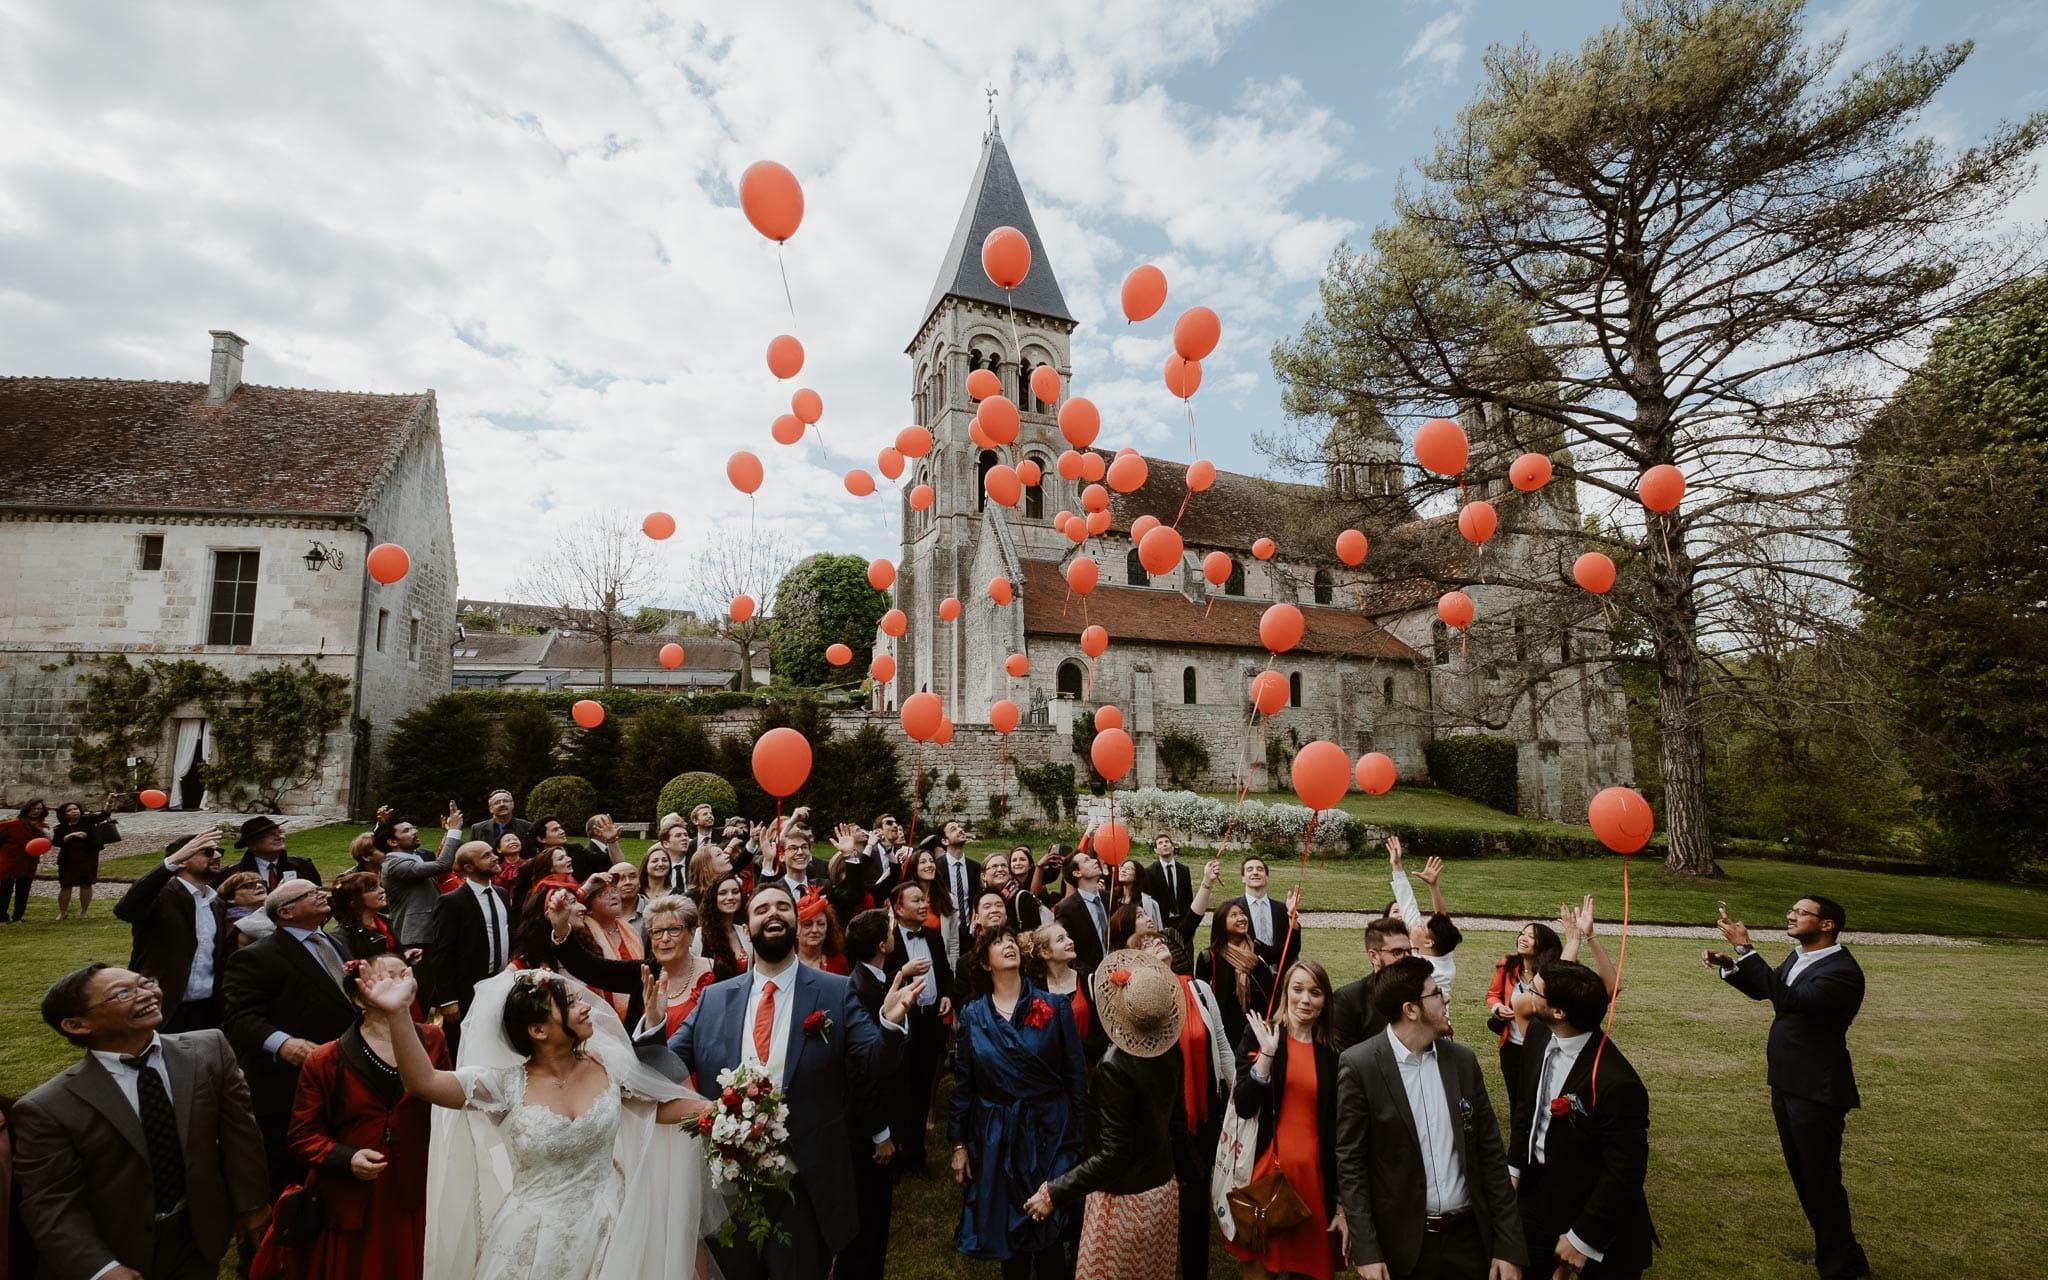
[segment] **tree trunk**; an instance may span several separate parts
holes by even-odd
[[[604,633],[602,646],[604,662],[603,687],[609,691],[614,685],[614,646],[616,637],[608,627]]]
[[[743,638],[735,635],[734,638],[738,646],[740,659],[737,680],[739,691],[746,692],[752,688],[751,669],[751,645],[750,638]]]
[[[1677,521],[1668,515],[1652,515],[1649,522],[1649,594],[1647,602],[1658,673],[1658,715],[1668,848],[1665,869],[1671,873],[1699,877],[1720,874],[1713,857],[1707,817],[1704,740],[1699,697],[1700,674],[1691,566]]]

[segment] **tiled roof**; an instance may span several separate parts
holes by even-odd
[[[1112,527],[1127,530],[1137,517],[1148,513],[1169,524],[1187,500],[1178,528],[1189,547],[1246,551],[1261,537],[1275,538],[1283,558],[1293,560],[1334,559],[1334,540],[1339,531],[1356,523],[1375,539],[1391,520],[1409,518],[1405,509],[1383,502],[1379,511],[1370,503],[1337,499],[1323,486],[1281,481],[1219,470],[1210,489],[1189,496],[1186,487],[1187,462],[1146,457],[1147,480],[1129,494],[1111,493]],[[1100,450],[1107,464],[1115,455]]]
[[[494,633],[465,629],[465,637],[454,645],[454,657],[457,665],[484,665],[514,667],[536,667],[542,665],[554,640],[552,632],[537,635]]]
[[[681,669],[736,671],[739,661],[739,648],[734,642],[719,636],[646,636],[636,635],[616,641],[613,652],[614,670],[641,669],[662,670],[658,655],[662,646],[671,642],[680,644],[686,653]],[[603,645],[598,640],[562,635],[547,653],[547,665],[551,668],[587,668],[603,670]],[[751,648],[751,659],[756,666],[766,665],[770,655],[769,645],[757,641]]]
[[[1000,134],[993,131],[985,143],[982,155],[923,317],[927,320],[947,296],[951,295],[1072,322],[1017,176]],[[1025,236],[1032,254],[1029,272],[1022,283],[1007,294],[989,280],[981,262],[982,245],[988,234],[1000,226],[1012,226]]]
[[[35,483],[14,486],[3,504],[27,507],[353,514],[365,509],[418,421],[432,408],[432,393],[385,395],[241,385],[221,408],[207,408],[205,384],[95,379],[0,377],[0,455],[33,467]]]
[[[1217,595],[1212,602],[1195,603],[1177,591],[1100,584],[1085,599],[1069,596],[1069,588],[1055,563],[1027,559],[1023,595],[1025,632],[1076,638],[1091,619],[1109,629],[1111,640],[1260,649],[1259,620],[1272,601]],[[1415,651],[1359,612],[1332,607],[1300,606],[1306,621],[1305,636],[1297,647],[1299,652],[1399,660],[1417,659]]]

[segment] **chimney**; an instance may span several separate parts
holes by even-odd
[[[243,357],[247,344],[239,335],[227,330],[211,330],[210,334],[213,340],[209,381],[206,402],[207,407],[217,408],[224,406],[241,384]]]

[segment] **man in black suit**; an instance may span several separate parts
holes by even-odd
[[[1787,933],[1798,946],[1775,971],[1752,947],[1746,926],[1722,913],[1717,927],[1736,950],[1733,957],[1711,949],[1703,953],[1704,963],[1753,1000],[1769,1000],[1776,1011],[1767,1042],[1768,1083],[1781,1146],[1800,1204],[1815,1233],[1815,1260],[1823,1280],[1845,1280],[1870,1274],[1866,1256],[1855,1236],[1849,1202],[1841,1178],[1840,1152],[1848,1111],[1861,1106],[1845,1037],[1862,1004],[1865,986],[1860,966],[1839,940],[1846,914],[1840,903],[1815,896],[1800,899],[1787,913]]]
[[[531,824],[527,819],[515,816],[516,800],[509,791],[499,789],[491,793],[487,801],[490,818],[472,825],[469,835],[470,840],[484,842],[496,849],[502,836],[508,831],[525,841],[529,835]]]
[[[926,1171],[925,1141],[934,1082],[945,1055],[947,1034],[945,1020],[952,1011],[953,972],[940,931],[926,925],[927,905],[925,890],[913,879],[899,884],[891,894],[895,940],[885,959],[885,973],[892,984],[902,975],[926,980],[908,1016],[909,1036],[903,1059],[902,1079],[889,1125],[897,1148],[891,1166],[899,1172],[922,1177]]]
[[[1525,1043],[1531,1070],[1521,1085],[1509,1148],[1510,1172],[1516,1181],[1530,1276],[1544,1276],[1562,1268],[1587,1280],[1633,1280],[1651,1265],[1654,1231],[1644,1190],[1648,1156],[1649,1101],[1640,1076],[1599,1028],[1609,1006],[1609,994],[1599,974],[1576,962],[1552,961],[1532,980],[1536,1001]]]
[[[1158,903],[1165,918],[1163,922],[1165,929],[1170,932],[1180,928],[1191,910],[1195,887],[1191,870],[1177,861],[1177,848],[1170,835],[1160,834],[1154,837],[1152,845],[1156,861],[1141,868],[1140,888]]]
[[[1371,1000],[1371,981],[1385,966],[1414,954],[1409,928],[1399,917],[1387,916],[1373,921],[1365,927],[1364,938],[1370,968],[1366,975],[1338,989],[1334,998],[1340,1052],[1384,1031],[1387,1024]]]
[[[512,957],[514,911],[505,890],[491,882],[500,869],[500,858],[494,846],[473,841],[457,850],[455,864],[464,882],[440,896],[435,907],[429,935],[428,954],[431,958],[430,1000],[442,1013],[444,1027],[458,1026],[478,983],[500,972]]]
[[[257,874],[265,883],[267,890],[274,891],[280,883],[293,878],[304,879],[318,885],[321,881],[319,872],[310,860],[289,855],[286,850],[286,838],[281,826],[270,817],[258,816],[244,821],[234,845],[246,851],[243,858],[229,870],[230,874],[247,871]]]
[[[896,1150],[889,1121],[899,1104],[895,1087],[901,1076],[884,1081],[871,1111],[856,1110],[849,1118],[849,1134],[855,1160],[859,1232],[837,1259],[834,1274],[840,1280],[881,1280],[887,1255],[894,1180],[889,1171]],[[874,909],[854,915],[845,932],[846,954],[851,964],[850,978],[855,998],[871,1017],[879,1019],[881,1006],[891,986],[890,968],[897,934],[890,910]]]
[[[981,864],[966,855],[965,848],[971,839],[966,827],[958,821],[947,821],[941,830],[939,847],[935,852],[936,875],[947,883],[955,909],[943,927],[947,948],[947,958],[956,969],[973,944],[968,922],[975,899],[981,889]]]
[[[173,1033],[219,1026],[217,991],[229,952],[226,907],[211,886],[220,863],[219,833],[208,831],[173,844],[164,861],[130,886],[113,908],[116,917],[130,924],[132,937],[130,968],[159,983],[163,1029]]]
[[[1065,869],[1070,891],[1054,908],[1054,917],[1066,930],[1074,943],[1076,952],[1074,967],[1084,973],[1091,972],[1099,966],[1107,950],[1108,909],[1102,886],[1103,868],[1099,859],[1090,851],[1077,851],[1068,858]]]
[[[1298,888],[1288,894],[1284,910],[1268,896],[1269,870],[1263,858],[1249,854],[1241,860],[1240,875],[1244,893],[1222,905],[1238,905],[1244,909],[1251,923],[1254,944],[1259,957],[1274,967],[1276,975],[1284,974],[1287,967],[1301,956],[1302,940],[1299,928],[1289,929],[1298,907]]]
[[[1519,1280],[1526,1250],[1500,1134],[1474,1052],[1451,1039],[1445,999],[1427,960],[1412,956],[1386,966],[1374,981],[1374,1000],[1389,1029],[1345,1051],[1339,1059],[1336,1150],[1338,1178],[1351,1260],[1362,1280]]]
[[[339,1038],[356,1023],[355,1008],[344,992],[344,965],[352,957],[343,938],[324,929],[332,913],[327,893],[314,880],[285,880],[267,897],[264,910],[277,927],[272,933],[235,952],[226,963],[221,1022],[238,1054],[270,1161],[271,1197],[303,1172],[303,1164],[286,1150],[285,1137],[301,1065],[317,1046]]]

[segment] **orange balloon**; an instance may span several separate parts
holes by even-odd
[[[1594,594],[1604,594],[1612,588],[1616,580],[1617,571],[1613,560],[1602,552],[1587,552],[1576,558],[1572,571],[1575,582],[1584,589]]]
[[[869,669],[869,676],[878,684],[884,684],[894,679],[897,665],[895,659],[887,653],[873,656]]]
[[[1105,704],[1096,710],[1094,721],[1097,731],[1114,728],[1122,728],[1124,724],[1124,716],[1119,708],[1110,704]]]
[[[1101,484],[1090,484],[1084,488],[1081,496],[1083,508],[1088,511],[1106,510],[1109,504],[1109,493]]]
[[[1156,576],[1167,574],[1179,565],[1184,551],[1184,541],[1179,533],[1170,526],[1160,525],[1146,533],[1137,548],[1141,565],[1147,573]]]
[[[930,432],[922,426],[914,425],[901,430],[896,437],[895,448],[906,458],[915,459],[924,457],[932,448],[933,440]]]
[[[943,704],[937,695],[927,691],[911,694],[903,703],[899,715],[901,724],[907,734],[916,741],[929,741],[936,731],[943,716]]]
[[[892,481],[899,480],[904,471],[905,465],[904,457],[897,448],[885,447],[878,454],[878,469],[884,477]]]
[[[1019,653],[1013,653],[1005,659],[1005,670],[1010,676],[1020,678],[1029,674],[1029,661],[1026,655]]]
[[[577,725],[586,729],[593,729],[602,723],[605,717],[605,709],[602,704],[590,699],[583,699],[575,702],[571,709],[572,718]]]
[[[23,847],[24,854],[34,858],[39,858],[48,853],[54,846],[50,839],[41,836],[29,839]]]
[[[1438,603],[1439,618],[1449,627],[1466,628],[1475,617],[1475,606],[1470,597],[1462,591],[1453,590],[1441,596]]]
[[[1393,787],[1397,779],[1397,768],[1392,758],[1381,752],[1369,752],[1362,756],[1357,763],[1355,777],[1358,787],[1369,795],[1382,795]]]
[[[1361,564],[1368,552],[1369,546],[1367,538],[1361,531],[1354,529],[1346,529],[1339,534],[1335,543],[1336,554],[1342,563],[1349,567],[1356,567]]]
[[[1063,480],[1074,481],[1078,480],[1081,474],[1082,455],[1075,450],[1069,449],[1061,453],[1056,460],[1056,472]]]
[[[1147,263],[1133,269],[1124,280],[1121,291],[1121,305],[1128,322],[1134,323],[1148,319],[1160,310],[1167,297],[1167,282],[1162,270]]]
[[[876,490],[876,484],[872,475],[865,470],[856,468],[848,471],[844,478],[844,484],[848,493],[857,497],[871,496]]]
[[[1413,444],[1417,460],[1425,469],[1443,475],[1456,475],[1464,469],[1468,459],[1468,443],[1462,428],[1455,422],[1441,417],[1425,422],[1418,430]]]
[[[1015,507],[1022,496],[1022,483],[1014,469],[1004,464],[997,464],[989,469],[984,480],[986,493],[991,500],[1005,507]]]
[[[1008,397],[998,394],[984,399],[977,414],[988,437],[998,445],[1011,444],[1017,437],[1020,419],[1017,407]]]
[[[669,513],[656,511],[644,517],[642,526],[644,534],[653,540],[665,540],[673,535],[676,529],[676,522]],[[372,566],[373,577],[376,567]]]
[[[1068,524],[1074,517],[1073,513],[1062,508],[1056,514],[1053,520],[1053,524],[1056,531],[1064,535]]]
[[[1686,483],[1683,473],[1670,464],[1660,464],[1645,471],[1639,481],[1638,494],[1643,506],[1654,512],[1667,513],[1677,508],[1685,494]]]
[[[794,413],[779,415],[771,425],[771,436],[778,443],[786,446],[798,443],[805,431],[805,425]]]
[[[1166,360],[1163,371],[1164,382],[1169,392],[1177,398],[1188,399],[1199,389],[1202,377],[1202,370],[1199,361],[1186,360],[1177,354],[1170,354]]]
[[[733,598],[729,607],[729,612],[733,622],[744,623],[753,617],[756,609],[756,603],[750,595],[740,595]]]
[[[1589,805],[1588,820],[1597,837],[1611,850],[1627,855],[1642,848],[1654,832],[1655,816],[1651,806],[1639,793],[1628,787],[1613,786],[1596,793]]]
[[[791,401],[792,412],[806,425],[814,425],[822,416],[822,397],[815,391],[808,388],[802,388],[793,393]]]
[[[1017,464],[1016,470],[1020,480],[1025,487],[1034,487],[1040,484],[1043,478],[1042,469],[1036,461],[1029,459],[1025,459]]]
[[[1296,755],[1291,770],[1293,789],[1305,806],[1314,810],[1335,808],[1348,790],[1352,772],[1350,760],[1340,746],[1326,740],[1317,740],[1304,745]]]
[[[1111,527],[1111,514],[1107,510],[1088,512],[1085,523],[1086,534],[1098,536],[1104,533]]]
[[[1498,514],[1491,504],[1482,500],[1472,500],[1459,512],[1458,525],[1461,535],[1467,540],[1475,544],[1483,544],[1493,536],[1498,524]]]
[[[168,797],[166,793],[157,789],[145,789],[138,793],[138,799],[145,808],[154,809],[161,809],[167,805]]]
[[[809,776],[813,762],[813,749],[804,735],[794,728],[784,726],[768,730],[756,740],[752,753],[752,767],[756,782],[771,796],[785,798],[795,793]]]
[[[971,399],[978,401],[1001,393],[1002,383],[996,372],[988,369],[978,369],[969,373],[966,383],[966,390]]]
[[[1020,717],[1020,711],[1016,704],[1008,699],[998,699],[991,704],[989,714],[989,722],[998,733],[1007,735],[1017,727]]]
[[[931,739],[932,743],[937,746],[943,746],[950,742],[953,736],[955,727],[951,719],[942,715],[939,725],[933,733]]]
[[[1086,557],[1079,557],[1070,562],[1066,571],[1066,578],[1072,590],[1076,593],[1085,596],[1096,587],[1099,577],[1099,568],[1094,560]]]
[[[757,161],[744,171],[739,182],[739,194],[744,214],[757,231],[771,240],[784,243],[797,232],[804,212],[804,197],[798,181],[787,168],[773,161]]]
[[[1277,549],[1274,540],[1269,537],[1262,537],[1253,542],[1252,551],[1254,558],[1262,561],[1271,560]]]
[[[408,553],[396,543],[383,543],[373,548],[368,554],[365,562],[367,571],[374,581],[382,585],[391,585],[403,579],[409,571],[410,561]],[[673,520],[669,521],[669,532],[673,533]]]
[[[665,669],[672,670],[677,669],[685,659],[686,655],[683,646],[672,642],[663,645],[659,651],[658,657],[661,664]]]
[[[1300,609],[1292,603],[1276,602],[1268,607],[1262,615],[1259,626],[1260,637],[1263,644],[1275,655],[1291,650],[1299,643],[1305,632],[1305,619]]]
[[[1132,841],[1129,830],[1123,823],[1111,820],[1102,824],[1092,832],[1090,849],[1106,867],[1115,868],[1123,862],[1129,853]]]
[[[1072,515],[1067,524],[1064,531],[1067,537],[1077,545],[1085,541],[1089,533],[1089,521],[1079,515]]]
[[[891,608],[880,618],[879,627],[882,633],[893,638],[901,638],[907,630],[907,617],[902,610]]]
[[[897,575],[896,568],[892,562],[885,558],[878,558],[870,562],[867,572],[867,580],[877,591],[886,591],[895,582]]]
[[[758,490],[763,480],[763,467],[758,457],[747,451],[739,451],[730,456],[726,469],[729,480],[738,491],[751,495]]]
[[[1085,482],[1100,482],[1105,478],[1107,465],[1101,454],[1090,450],[1081,454],[1080,479]]]
[[[1027,238],[1015,228],[1002,226],[990,232],[984,241],[981,251],[982,264],[989,279],[1000,288],[1010,290],[1020,285],[1027,276],[1031,265],[1031,251]]]
[[[1223,551],[1212,551],[1204,557],[1202,569],[1205,579],[1213,585],[1221,587],[1230,579],[1233,569],[1231,558]]]
[[[911,490],[908,501],[913,511],[922,511],[929,508],[933,503],[935,496],[933,489],[927,484],[918,484]]]
[[[1012,585],[1007,577],[999,575],[990,579],[986,592],[997,606],[1008,606],[1014,597]]]
[[[1188,467],[1185,478],[1187,487],[1190,492],[1204,492],[1213,486],[1218,471],[1212,461],[1198,460]]]
[[[852,660],[853,654],[851,648],[843,643],[835,643],[828,646],[825,652],[826,659],[832,666],[844,666]]]
[[[767,364],[772,374],[780,380],[795,377],[803,367],[805,353],[800,341],[792,335],[785,334],[773,338],[767,347]]]
[[[1062,436],[1077,449],[1086,449],[1093,444],[1100,430],[1100,415],[1095,405],[1086,397],[1072,397],[1062,405],[1058,414],[1058,423]]]
[[[1155,516],[1148,514],[1136,517],[1131,526],[1130,535],[1133,545],[1141,544],[1145,536],[1152,530],[1159,527],[1163,523]]]
[[[995,441],[988,435],[978,414],[969,421],[969,432],[970,440],[980,449],[991,450],[996,447]]]
[[[1062,387],[1061,379],[1056,369],[1049,365],[1041,365],[1033,369],[1030,379],[1030,386],[1035,399],[1050,405],[1058,401]]]
[[[1086,627],[1080,637],[1080,646],[1085,654],[1091,658],[1099,657],[1106,649],[1108,642],[1108,634],[1105,628],[1098,624]]]
[[[942,600],[938,608],[938,615],[942,621],[954,621],[959,617],[962,611],[961,602],[955,597],[948,596]]]
[[[1553,466],[1550,459],[1542,453],[1522,453],[1510,466],[1509,477],[1512,484],[1516,489],[1525,492],[1533,492],[1543,487],[1553,475]]]
[[[1119,492],[1128,493],[1135,491],[1145,483],[1148,469],[1144,459],[1135,453],[1120,455],[1107,469],[1107,482],[1109,487]]]
[[[1197,361],[1204,359],[1215,349],[1220,339],[1220,320],[1214,311],[1203,305],[1186,310],[1177,320],[1174,327],[1173,339],[1176,352],[1186,360]]]
[[[1280,672],[1272,670],[1258,672],[1252,679],[1250,690],[1251,698],[1258,712],[1269,716],[1275,714],[1287,705],[1290,695],[1289,681]]]
[[[1107,780],[1113,782],[1121,778],[1130,769],[1134,756],[1134,745],[1128,733],[1121,728],[1099,728],[1090,746],[1090,758],[1096,772]]]

